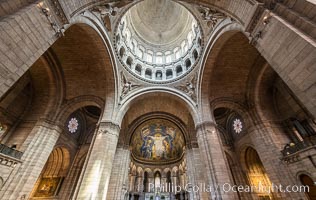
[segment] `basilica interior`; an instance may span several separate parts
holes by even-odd
[[[316,0],[148,0],[1,0],[0,6],[0,200],[208,200],[316,200]]]

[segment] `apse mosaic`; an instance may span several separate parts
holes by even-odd
[[[132,148],[134,156],[141,159],[148,161],[163,161],[173,160],[181,157],[184,149],[185,144],[182,133],[176,125],[167,120],[161,119],[155,119],[144,123],[137,128],[133,135],[132,142]]]

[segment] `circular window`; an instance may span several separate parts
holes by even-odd
[[[169,82],[173,80],[181,78],[190,72],[198,61],[200,53],[202,48],[199,42],[201,39],[201,31],[197,22],[193,15],[183,6],[173,1],[169,0],[154,1],[152,0],[144,0],[130,8],[124,15],[116,28],[114,40],[118,57],[124,67],[135,76],[148,82],[159,83]]]
[[[70,133],[74,133],[77,132],[79,125],[79,124],[78,120],[74,117],[70,119],[68,123],[68,130]]]
[[[77,137],[85,125],[84,126],[84,121],[81,116],[80,113],[77,112],[70,115],[65,124],[65,129],[69,134],[74,135]]]
[[[233,121],[233,124],[232,124],[234,132],[238,134],[242,132],[243,130],[243,124],[241,119],[237,118],[236,117]]]

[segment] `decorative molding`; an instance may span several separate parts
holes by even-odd
[[[197,74],[196,74],[188,81],[186,81],[184,85],[176,86],[175,88],[181,91],[182,91],[188,96],[195,102],[197,102],[196,85],[197,87]]]
[[[21,160],[14,158],[10,156],[5,155],[1,153],[0,154],[0,165],[6,166],[11,168],[15,168],[16,165],[22,162],[21,161]]]
[[[65,25],[59,17],[55,12],[51,12],[49,7],[52,7],[52,10],[56,9],[54,5],[50,5],[48,6],[42,2],[41,2],[37,4],[37,6],[46,17],[52,29],[54,30],[55,34],[56,37],[60,37],[64,35],[65,30],[64,25]]]
[[[201,130],[199,129],[203,130],[207,127],[214,127],[216,129],[217,126],[215,122],[211,121],[203,121],[205,122],[198,123],[195,128],[196,128],[197,131]]]
[[[120,100],[123,100],[125,96],[126,97],[128,93],[137,88],[141,86],[137,84],[136,84],[133,82],[127,79],[122,70],[121,75],[121,91]]]
[[[100,122],[99,127],[97,131],[97,135],[107,135],[107,134],[116,136],[117,137],[119,136],[120,130],[120,126],[112,122],[108,121],[104,122]]]
[[[251,20],[245,30],[245,31],[250,33],[251,35],[252,33],[255,29],[260,20],[265,9],[264,8],[263,4],[262,3],[258,5],[254,14],[251,19]]]
[[[53,9],[54,13],[58,18],[61,24],[62,25],[69,24],[69,21],[59,1],[60,0],[50,0],[49,2],[50,4]]]

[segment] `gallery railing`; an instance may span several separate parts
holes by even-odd
[[[13,148],[11,148],[3,144],[0,144],[0,153],[5,155],[8,156],[18,159],[22,159],[21,158],[23,154],[23,152],[21,152]]]
[[[284,157],[288,156],[302,150],[306,149],[310,147],[316,146],[316,136],[309,136],[311,137],[304,138],[304,140],[300,142],[292,143],[286,145],[282,151],[281,151]]]

